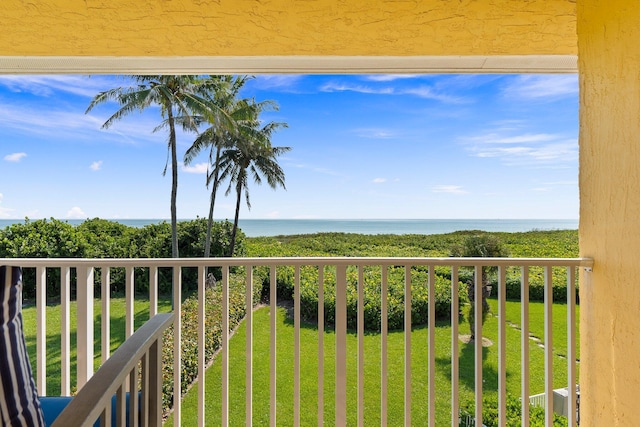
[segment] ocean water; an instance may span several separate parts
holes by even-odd
[[[239,226],[248,237],[306,234],[325,232],[338,232],[364,234],[440,234],[465,230],[473,230],[507,232],[523,232],[535,230],[543,230],[578,229],[578,219],[372,219],[331,219],[327,220],[309,219],[240,219]],[[150,224],[169,220],[151,219],[121,219],[113,220],[132,227],[141,227]],[[0,220],[0,228],[25,221],[20,219],[9,220]],[[75,225],[80,224],[83,220],[66,220],[71,224]]]

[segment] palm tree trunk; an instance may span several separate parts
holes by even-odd
[[[229,257],[233,256],[237,230],[238,226],[239,216],[239,212],[241,204],[242,185],[239,181],[236,189],[237,193],[236,207],[231,239],[229,253]]]
[[[172,257],[177,259],[179,255],[178,248],[177,225],[177,198],[178,176],[177,151],[175,126],[173,114],[171,105],[168,109],[168,121],[170,130],[169,141],[171,152],[172,178],[171,199],[170,203],[171,217],[172,243]]]
[[[211,234],[213,223],[213,215],[216,196],[217,189],[219,182],[219,166],[218,166],[221,150],[219,146],[217,149],[215,167],[214,172],[214,181],[213,183],[210,201],[210,206],[208,218],[204,257],[206,258],[210,257],[211,239]]]

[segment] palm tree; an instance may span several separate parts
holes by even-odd
[[[141,111],[152,105],[159,105],[163,121],[154,131],[167,127],[169,131],[167,147],[168,151],[168,158],[162,175],[166,174],[170,156],[171,162],[172,185],[170,206],[171,212],[172,246],[172,257],[178,257],[177,225],[177,210],[176,206],[178,182],[178,171],[176,137],[176,126],[182,126],[183,130],[197,132],[201,114],[209,120],[227,123],[226,115],[199,94],[203,79],[194,75],[135,75],[128,77],[138,84],[111,89],[100,93],[93,98],[85,113],[89,112],[98,105],[110,101],[115,101],[121,106],[114,114],[105,121],[101,128],[108,128],[116,121],[121,119],[134,111]]]
[[[251,208],[248,188],[249,178],[253,178],[254,183],[261,184],[264,177],[270,187],[274,189],[279,185],[286,189],[284,172],[275,159],[280,155],[292,149],[288,147],[272,147],[271,142],[271,136],[278,129],[287,127],[286,123],[276,122],[270,122],[261,127],[258,118],[260,111],[260,104],[252,103],[256,116],[251,120],[238,124],[238,132],[234,137],[234,146],[226,149],[221,155],[219,164],[220,170],[220,181],[229,178],[230,182],[225,195],[230,194],[231,190],[235,188],[236,196],[235,214],[229,251],[229,256],[233,255],[237,231],[242,196],[244,192],[247,208]]]
[[[209,164],[213,169],[207,171],[206,182],[207,187],[212,184],[211,191],[204,255],[205,259],[210,256],[211,244],[211,234],[216,196],[220,183],[220,170],[219,165],[222,149],[232,148],[235,140],[235,134],[239,124],[253,119],[255,107],[246,100],[237,100],[238,92],[250,77],[244,76],[211,76],[207,85],[202,85],[205,93],[219,108],[225,111],[230,119],[237,126],[233,129],[215,122],[198,136],[185,154],[184,163],[189,165],[202,150],[209,148]],[[266,101],[259,104],[259,108],[263,109],[272,102]]]
[[[485,234],[467,236],[461,245],[452,249],[452,255],[460,257],[504,257],[508,256],[508,250],[496,236]],[[490,309],[487,299],[490,292],[488,276],[490,272],[495,271],[495,267],[482,266],[481,269],[481,279],[482,323],[484,324],[487,315]],[[470,302],[469,319],[471,337],[472,341],[476,337],[475,316],[475,308],[474,299],[476,290],[474,284],[475,280],[472,277],[467,284],[467,290]]]

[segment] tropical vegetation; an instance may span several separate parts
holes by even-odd
[[[577,230],[567,231],[534,231],[526,233],[483,233],[476,231],[459,232],[440,235],[361,235],[338,233],[325,233],[308,235],[247,238],[239,231],[241,238],[235,250],[237,255],[254,257],[277,256],[394,256],[411,257],[424,256],[443,257],[452,253],[452,249],[474,236],[483,235],[498,239],[513,257],[575,257],[578,249]],[[169,224],[163,223],[136,228],[100,219],[93,219],[76,226],[57,220],[26,221],[0,230],[0,257],[171,257],[171,232]],[[183,320],[182,393],[186,392],[194,381],[197,369],[196,329],[192,326],[197,320],[196,278],[185,271],[183,282],[185,299],[181,315]],[[220,288],[206,289],[207,333],[205,356],[208,364],[213,362],[215,353],[220,347],[222,334],[219,308]],[[199,257],[203,253],[207,230],[207,219],[178,222],[180,252],[187,256]],[[317,317],[317,269],[302,269],[301,292],[301,315],[311,324]],[[367,273],[365,281],[368,304],[365,321],[369,337],[375,337],[380,331],[380,313],[375,301],[380,299],[373,285],[379,280],[379,270]],[[246,312],[244,297],[244,270],[236,269],[230,279],[230,328],[237,326]],[[450,278],[445,269],[436,271],[436,311],[439,328],[446,327],[450,314]],[[223,257],[229,248],[233,226],[230,222],[214,223],[212,253]],[[253,272],[254,304],[267,300],[269,293],[269,271],[256,267]],[[278,301],[286,303],[293,295],[293,272],[279,267],[277,285]],[[166,336],[165,410],[170,409],[173,377],[170,371],[172,334]],[[389,298],[389,326],[392,334],[401,329],[403,317],[402,303]],[[554,276],[554,303],[554,310],[562,308],[562,294],[566,298],[566,279],[558,272]],[[534,305],[543,298],[541,274],[532,269],[530,295]],[[333,303],[331,272],[326,270],[325,318],[330,324]],[[357,274],[349,271],[348,310],[355,310]],[[520,299],[520,284],[514,271],[507,280],[508,296]],[[116,297],[124,292],[124,276],[112,271],[112,295]],[[518,323],[519,301],[507,302],[507,320]],[[401,291],[404,276],[391,270],[389,276],[389,288]],[[148,272],[138,271],[135,289],[146,295],[145,282]],[[412,294],[414,307],[425,307],[429,299],[418,290]],[[467,303],[465,279],[462,271],[458,294],[461,304]],[[167,272],[160,292],[170,296],[172,276]],[[419,331],[428,313],[417,310],[413,323]],[[25,269],[25,293],[33,295],[33,279],[28,276],[30,269]],[[48,278],[48,295],[55,295],[59,278]],[[419,286],[425,279],[424,272],[416,268],[411,277]],[[543,329],[536,320],[531,320],[530,330],[542,338]],[[349,327],[355,327],[355,314],[350,313]],[[566,354],[566,348],[558,348],[558,358]],[[554,337],[563,337],[563,331],[554,331]],[[496,275],[488,274],[488,282],[493,283]],[[48,274],[55,274],[57,269],[49,269]],[[484,331],[491,334],[490,324]],[[101,290],[96,285],[96,297]]]
[[[236,210],[230,248],[227,256],[233,256],[236,237],[241,195],[243,191],[250,209],[248,183],[249,176],[258,185],[264,178],[272,188],[285,187],[285,174],[275,159],[281,154],[288,151],[290,147],[272,147],[271,135],[279,129],[286,127],[286,123],[272,122],[261,126],[260,113],[269,108],[278,108],[274,101],[256,102],[252,100],[238,98],[240,90],[248,78],[244,76],[151,75],[124,76],[130,84],[101,92],[92,99],[86,111],[87,114],[100,104],[115,101],[120,108],[104,122],[103,128],[109,128],[116,122],[136,111],[141,111],[153,106],[159,106],[162,120],[153,132],[164,129],[168,130],[167,146],[168,154],[163,174],[167,172],[170,163],[172,181],[170,205],[172,257],[179,257],[179,246],[177,224],[178,163],[177,140],[177,128],[196,134],[195,139],[183,157],[186,165],[204,148],[211,147],[210,153],[216,152],[215,158],[210,154],[211,172],[207,172],[206,185],[212,184],[212,190],[207,227],[208,235],[203,256],[210,256],[210,235],[213,224],[213,213],[216,192],[221,182],[228,178],[230,182],[227,195],[233,186],[237,193]],[[201,133],[202,125],[208,127]]]

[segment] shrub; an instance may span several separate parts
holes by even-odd
[[[364,280],[364,328],[368,331],[380,331],[382,306],[381,299],[381,268],[365,267],[363,272]],[[388,276],[388,326],[389,330],[402,329],[404,324],[404,275],[404,267],[391,267]],[[305,266],[300,268],[300,301],[301,319],[310,322],[318,322],[318,268],[314,266]],[[428,271],[413,267],[411,271],[411,293],[412,299],[411,316],[413,325],[427,324],[428,318]],[[358,291],[358,270],[354,267],[348,267],[347,272],[346,302],[347,306],[347,327],[351,329],[357,328]],[[326,325],[331,327],[335,322],[336,286],[335,268],[324,268],[324,317]],[[435,275],[435,318],[449,318],[451,314],[451,280],[437,275]],[[278,300],[293,301],[294,279],[294,267],[280,267],[277,272],[277,290]],[[270,284],[269,279],[270,271],[263,272],[262,277],[263,288],[262,295],[264,300],[268,300]],[[461,306],[466,302],[466,288],[459,283],[458,297]]]
[[[483,424],[487,427],[498,427],[498,396],[494,393],[483,396]],[[522,409],[520,399],[507,393],[506,400],[506,425],[514,427],[521,426]],[[530,406],[530,427],[545,427],[545,412],[544,408]],[[474,405],[472,404],[460,410],[460,427],[468,425],[463,422],[469,417],[473,417],[474,413]],[[553,427],[564,427],[568,426],[568,418],[553,414]]]
[[[552,287],[552,293],[553,301],[557,303],[567,303],[567,296],[566,273],[563,277],[557,278],[554,276]],[[542,277],[537,277],[530,277],[529,292],[529,297],[530,301],[544,301],[544,282]],[[516,277],[507,276],[506,283],[506,298],[513,300],[521,300],[521,279],[519,275]],[[579,303],[579,291],[578,284],[576,281],[576,303]],[[497,281],[493,281],[492,284],[494,287],[494,295],[497,288]]]
[[[181,394],[185,393],[196,379],[198,372],[198,302],[197,295],[191,295],[182,304],[181,320],[182,324],[182,351]],[[222,344],[222,290],[220,286],[205,289],[205,338],[204,342],[205,364],[209,364]],[[240,273],[229,276],[229,331],[233,331],[246,315],[245,287],[245,275]],[[163,409],[165,413],[173,406],[173,326],[170,326],[163,338]],[[253,305],[257,304],[260,294],[261,282],[254,280],[254,296]]]
[[[24,223],[13,224],[0,231],[0,258],[166,258],[171,257],[171,231],[169,223],[150,224],[140,228],[131,227],[116,222],[94,218],[85,221],[77,226],[56,219],[31,221],[27,218]],[[181,257],[203,257],[207,221],[203,219],[178,222],[179,251]],[[229,221],[213,223],[211,256],[226,256],[229,247],[232,225]],[[48,268],[46,273],[47,295],[48,299],[58,299],[60,295],[60,269]],[[123,294],[125,285],[125,269],[115,268],[111,272],[111,291],[115,294]],[[35,298],[35,270],[27,268],[24,272],[24,294],[27,299]],[[172,287],[172,273],[170,269],[159,269],[159,293],[170,294]],[[149,278],[148,269],[135,268],[136,291],[144,293],[148,292]],[[195,269],[186,269],[183,274],[184,292],[196,290],[191,284],[197,283]],[[246,251],[244,245],[245,234],[239,229],[236,240],[235,256],[244,256]],[[100,296],[101,270],[97,269],[94,276],[95,282],[95,294]],[[75,269],[71,270],[71,288],[75,289]],[[220,270],[212,271],[219,279]]]

